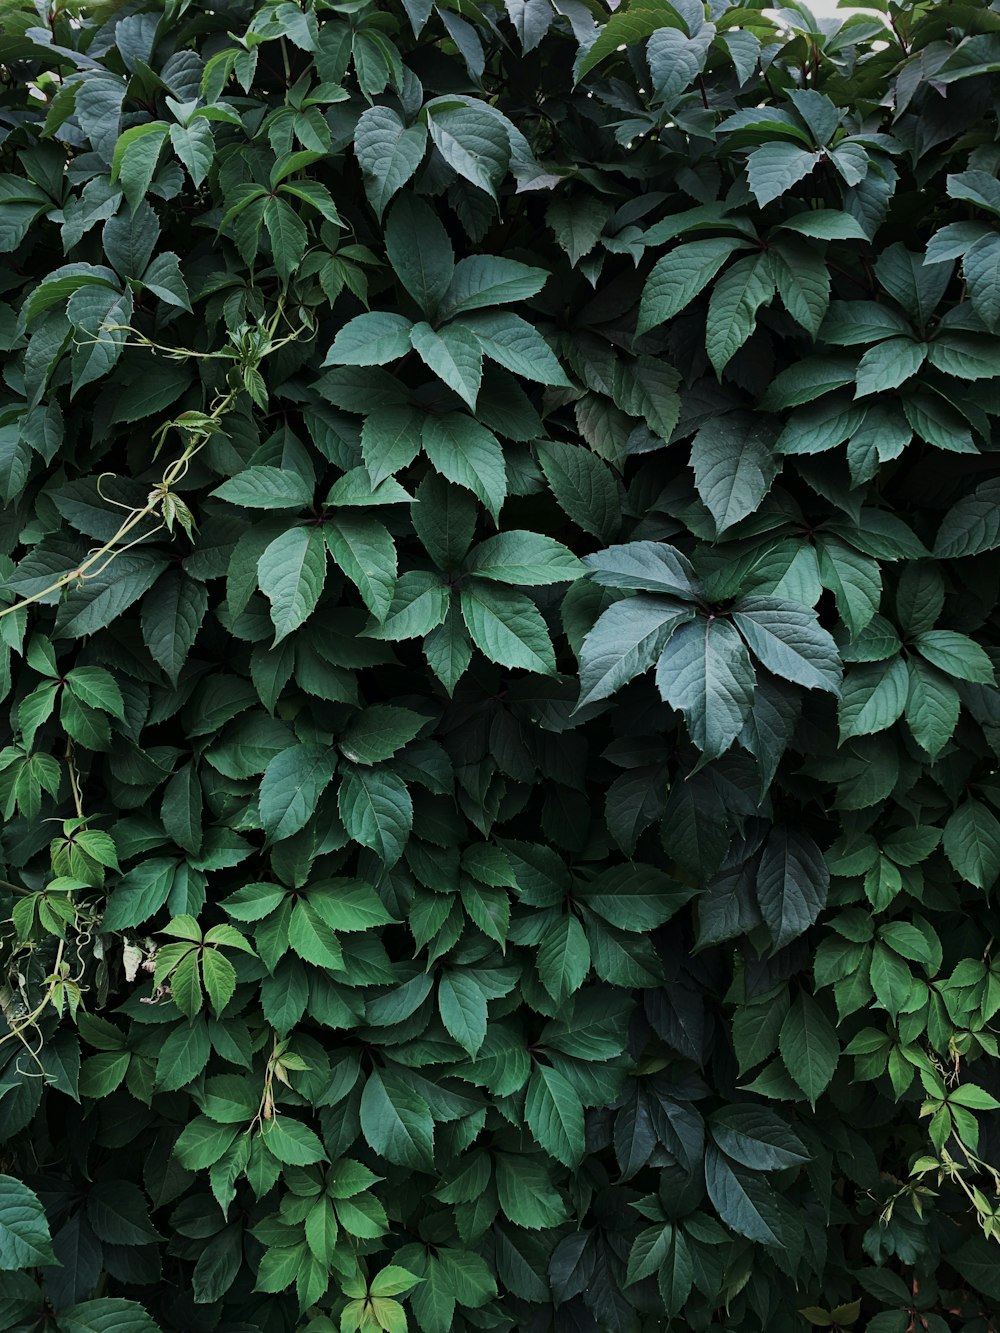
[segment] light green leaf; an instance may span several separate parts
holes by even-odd
[[[746,242],[738,238],[726,237],[688,243],[678,247],[657,261],[647,280],[640,303],[637,330],[640,334],[670,319],[688,305],[711,281],[734,252],[746,248]]]
[[[393,772],[383,769],[360,770],[352,766],[345,773],[338,795],[339,811],[349,836],[378,855],[389,869],[402,855],[413,821],[412,800],[404,782]]]
[[[482,375],[482,351],[478,340],[460,324],[446,325],[436,333],[425,321],[412,326],[408,339],[425,364],[447,384],[474,412]]]
[[[783,1064],[791,1077],[813,1104],[830,1083],[839,1059],[840,1047],[833,1027],[820,1005],[808,994],[802,993],[793,1003],[782,1024],[779,1037],[779,1048]]]
[[[365,605],[377,621],[381,621],[392,603],[396,582],[396,552],[393,540],[385,526],[375,518],[362,514],[342,511],[322,526],[322,536],[335,563],[355,584]]]
[[[943,846],[949,861],[957,873],[977,888],[989,890],[1000,876],[1000,822],[987,805],[969,796],[960,804],[945,824]]]
[[[433,466],[446,479],[473,492],[497,521],[507,492],[507,477],[503,452],[495,436],[478,422],[463,413],[450,412],[437,416],[427,416],[422,429],[423,447]]]
[[[324,586],[326,570],[326,548],[320,528],[303,526],[287,530],[269,544],[258,560],[258,583],[271,604],[271,617],[275,630],[275,645],[296,629],[312,614]]]
[[[321,796],[332,779],[336,765],[336,756],[332,747],[313,743],[305,744],[299,743],[277,754],[267,765],[260,784],[259,803],[261,822],[271,841],[276,842],[289,837],[303,828],[312,816]]]
[[[365,190],[372,206],[380,217],[391,199],[415,172],[426,152],[427,130],[421,123],[406,128],[394,110],[388,107],[372,105],[361,115],[355,128],[354,139],[355,152],[364,174]]]
[[[17,1179],[7,1175],[0,1175],[0,1270],[9,1271],[57,1263],[51,1244],[49,1227],[44,1210],[37,1196]]]
[[[415,1092],[390,1075],[375,1071],[368,1076],[361,1099],[360,1116],[362,1133],[372,1150],[391,1163],[418,1170],[426,1169],[432,1165],[434,1125],[427,1103]]]
[[[566,546],[544,535],[525,530],[502,532],[488,538],[472,549],[464,566],[468,573],[505,584],[533,586],[573,581],[584,573],[584,567]]]
[[[819,624],[815,613],[808,608],[778,599],[765,597],[746,597],[737,602],[733,609],[733,620],[754,654],[769,671],[798,685],[830,691],[835,694],[839,692],[841,669],[835,641]]]
[[[441,1019],[449,1033],[472,1057],[476,1055],[485,1040],[487,1028],[487,998],[473,977],[457,969],[445,969],[442,974],[438,989],[438,1003]]]
[[[555,674],[556,666],[554,652],[544,620],[534,603],[524,595],[475,578],[463,585],[460,596],[462,615],[473,642],[490,660],[508,668],[520,668],[548,675]]]
[[[671,637],[660,657],[656,672],[656,684],[664,700],[683,713],[692,740],[707,758],[716,758],[727,750],[743,727],[753,702],[755,675],[746,649],[732,625],[720,618],[707,616],[682,624]]]
[[[566,1166],[575,1167],[581,1162],[585,1151],[583,1110],[579,1095],[568,1080],[554,1068],[536,1062],[528,1087],[525,1108],[525,1118],[529,1129],[539,1146]]]
[[[755,326],[757,312],[760,306],[770,301],[775,291],[775,282],[768,258],[765,254],[745,257],[731,266],[715,285],[710,299],[706,335],[706,349],[716,373],[720,375],[733,356],[751,335]]]
[[[341,328],[322,365],[357,365],[361,366],[382,365],[406,355],[410,350],[410,334],[413,327],[412,321],[400,315],[382,311],[374,311],[356,316]]]
[[[774,433],[752,416],[736,413],[710,419],[697,431],[691,446],[691,462],[699,495],[715,520],[717,529],[720,533],[755,511],[767,493],[776,474],[777,466],[769,446]]]

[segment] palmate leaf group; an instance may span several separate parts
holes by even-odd
[[[992,462],[1000,364],[999,16],[986,4],[895,0],[833,19],[723,0],[508,0],[503,4],[303,0],[50,5],[0,0],[0,816],[0,1329],[29,1333],[357,1333],[661,1333],[793,1333],[810,1325],[885,1333],[987,1333],[997,1305],[1000,798],[997,605],[1000,485]]]

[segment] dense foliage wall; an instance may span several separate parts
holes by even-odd
[[[982,3],[880,3],[885,14],[816,22],[802,3],[776,12],[716,0],[505,0],[330,0],[57,6],[0,0],[0,623],[1,737],[0,1328],[87,1333],[464,1330],[787,1333],[813,1325],[890,1333],[988,1333],[999,1301],[997,1066],[1000,697],[996,687],[1000,474],[992,461],[1000,393],[1000,12]]]

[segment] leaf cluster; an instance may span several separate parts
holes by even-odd
[[[986,1],[875,0],[868,10],[817,21],[805,1],[599,0],[240,0],[0,1],[0,963],[0,1331],[74,1333],[472,1333],[796,1333],[804,1328],[989,1333],[997,1310],[1000,798],[1000,474],[992,464],[1000,402],[1000,17]]]

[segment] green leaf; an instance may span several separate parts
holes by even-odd
[[[660,656],[656,672],[657,688],[666,702],[683,713],[692,740],[707,759],[716,758],[727,750],[742,729],[753,702],[755,674],[746,649],[732,625],[719,617],[706,616],[679,625]]]
[[[410,350],[412,321],[400,315],[381,311],[376,311],[356,316],[340,329],[322,364],[323,366],[346,365],[370,366],[382,365],[405,356]]]
[[[566,1205],[553,1185],[543,1162],[538,1156],[516,1155],[502,1151],[495,1156],[495,1178],[500,1207],[506,1217],[517,1226],[532,1230],[557,1226],[566,1219]]]
[[[543,384],[569,387],[570,382],[547,342],[533,326],[513,312],[500,310],[463,316],[451,327],[454,331],[460,328],[472,335],[483,353],[493,361],[513,373]]]
[[[344,970],[344,964],[342,951],[336,937],[324,920],[320,919],[310,903],[301,901],[293,907],[288,924],[288,943],[295,953],[305,961],[323,969]]]
[[[414,174],[426,151],[427,130],[421,123],[406,127],[393,109],[382,106],[371,106],[359,117],[354,133],[354,146],[358,161],[364,173],[365,191],[379,218],[391,199]]]
[[[852,637],[856,638],[872,620],[880,607],[882,586],[881,571],[876,561],[859,553],[837,538],[823,536],[816,544],[820,580],[833,594],[840,614]]]
[[[841,671],[836,645],[831,636],[818,623],[815,613],[808,608],[776,598],[762,597],[744,597],[733,607],[733,620],[751,650],[764,666],[774,674],[810,689],[816,688],[838,694]]]
[[[674,600],[649,596],[636,596],[616,603],[603,613],[583,641],[580,654],[580,676],[581,692],[578,708],[607,697],[658,662],[673,632],[692,617],[692,611]]]
[[[354,583],[365,605],[378,622],[388,614],[395,590],[397,565],[395,545],[387,529],[378,520],[362,514],[352,514],[341,511],[335,518],[326,522],[321,531],[334,562]]]
[[[801,1140],[780,1116],[767,1108],[758,1106],[730,1106],[713,1113],[709,1122],[711,1135],[720,1150],[733,1160],[746,1167],[756,1170],[778,1170],[803,1165],[811,1159],[811,1155]]]
[[[822,257],[814,248],[789,238],[772,246],[769,252],[770,265],[782,302],[789,313],[812,337],[818,333],[829,307],[831,283],[830,274]]]
[[[473,548],[466,560],[465,568],[468,573],[505,584],[533,586],[572,581],[585,572],[582,564],[564,545],[546,536],[525,530],[498,533]]]
[[[856,398],[890,390],[904,383],[917,373],[927,356],[927,346],[910,338],[889,338],[866,352],[858,364],[856,379]]]
[[[618,485],[609,466],[584,447],[557,441],[544,440],[536,443],[535,448],[539,463],[554,497],[567,516],[583,530],[602,541],[612,541],[617,534],[621,523],[621,505]]]
[[[687,243],[678,247],[657,261],[645,285],[639,309],[637,333],[643,333],[675,316],[705,289],[733,253],[745,247],[746,243],[738,238],[726,237]]]
[[[419,322],[410,330],[409,341],[427,366],[445,382],[474,412],[482,375],[482,352],[478,340],[460,324],[446,325],[436,333],[426,322]]]
[[[60,1328],[65,1329],[65,1333],[158,1333],[158,1326],[141,1305],[134,1301],[121,1298],[100,1298],[89,1300],[60,1311]]]
[[[69,589],[61,602],[56,621],[56,636],[76,638],[92,634],[110,624],[149,590],[165,567],[165,560],[152,554],[136,552],[118,555],[111,566],[92,573],[82,587]]]
[[[260,1135],[262,1141],[278,1161],[290,1166],[306,1166],[327,1159],[322,1145],[316,1134],[304,1124],[287,1115],[276,1115],[261,1126]]]
[[[326,570],[326,548],[321,530],[315,527],[295,527],[284,532],[267,546],[257,562],[258,580],[261,590],[269,600],[276,644],[300,626],[313,613],[324,586]]]
[[[36,1195],[21,1182],[8,1175],[0,1175],[0,1269],[7,1271],[58,1263],[52,1248],[48,1223],[41,1203]]]
[[[156,1084],[163,1091],[173,1091],[185,1086],[201,1074],[209,1060],[210,1046],[206,1022],[202,1019],[192,1023],[185,1023],[168,1034],[159,1051],[156,1069]]]
[[[691,444],[691,464],[695,474],[696,487],[703,502],[711,512],[720,533],[755,511],[769,490],[777,471],[776,462],[770,451],[771,433],[753,418],[739,413],[708,420],[696,434]]]
[[[151,655],[175,685],[186,662],[207,612],[209,595],[203,585],[183,576],[164,574],[144,598],[142,609],[142,637]]]
[[[758,308],[772,299],[776,286],[767,254],[744,257],[730,267],[714,286],[710,300],[706,330],[706,350],[718,376],[754,331]]]
[[[776,1195],[761,1177],[731,1162],[712,1145],[708,1146],[705,1158],[705,1176],[709,1197],[722,1220],[737,1234],[768,1246],[781,1246],[783,1234],[781,1213]]]
[[[440,317],[448,319],[475,310],[491,310],[498,305],[529,299],[540,291],[550,276],[547,270],[531,267],[513,260],[491,255],[472,255],[463,259],[457,264],[448,289],[441,304]]]
[[[649,541],[635,541],[606,549],[585,557],[584,562],[591,571],[594,581],[604,586],[668,594],[693,601],[700,597],[701,590],[690,562],[681,552],[665,543]]]
[[[275,266],[281,279],[287,283],[296,270],[302,259],[308,242],[308,234],[305,226],[284,198],[270,197],[264,205],[263,220],[270,239]]]
[[[405,194],[394,203],[385,225],[385,240],[388,257],[399,280],[428,318],[433,316],[450,285],[455,266],[453,248],[443,225],[424,201]]]
[[[341,737],[340,747],[345,757],[354,763],[373,764],[389,758],[416,737],[428,721],[423,715],[395,705],[375,705],[366,709],[351,720]]]
[[[611,214],[610,205],[603,200],[584,194],[571,197],[554,197],[546,210],[546,220],[560,246],[568,255],[571,265],[575,267],[583,257],[592,252]]]
[[[152,121],[126,129],[115,142],[111,168],[111,178],[113,182],[119,180],[133,214],[143,201],[152,181],[161,149],[167,138],[169,128],[164,121]]]
[[[100,667],[78,666],[68,671],[63,678],[66,686],[75,697],[88,706],[108,713],[122,721],[125,720],[124,705],[120,687],[110,672]]]
[[[981,484],[970,494],[962,498],[949,509],[941,522],[934,548],[935,557],[946,559],[978,554],[1000,547],[1000,480],[989,480]]]
[[[604,24],[601,31],[580,62],[576,75],[578,82],[604,59],[626,46],[635,44],[652,34],[661,27],[680,27],[679,15],[672,5],[651,0],[644,0],[640,3],[633,2],[627,9],[612,15]]]
[[[146,922],[165,905],[174,881],[177,863],[173,858],[155,858],[140,863],[129,870],[119,881],[108,898],[102,922],[103,929],[108,932],[136,926]]]
[[[412,800],[404,782],[393,772],[381,769],[362,770],[352,767],[345,772],[338,794],[339,811],[349,836],[378,855],[388,868],[395,864],[402,854],[413,822]]]
[[[944,827],[943,846],[948,859],[956,873],[979,889],[990,889],[1000,875],[1000,822],[986,804],[971,797],[964,800],[949,818]]]
[[[462,587],[460,598],[462,615],[473,642],[488,659],[508,668],[520,668],[548,675],[555,674],[556,666],[553,648],[544,620],[533,602],[524,595],[479,579],[472,579]]]
[[[436,417],[428,416],[425,420],[422,432],[423,447],[434,468],[448,480],[473,492],[497,521],[506,496],[508,484],[503,452],[495,436],[478,422],[464,413],[448,412]]]
[[[556,1003],[560,1004],[580,989],[590,969],[591,955],[586,935],[578,919],[565,913],[547,929],[537,954],[538,975],[545,989]]]
[[[170,127],[169,135],[172,147],[188,171],[195,185],[200,186],[207,176],[214,160],[215,146],[210,124],[204,119],[199,118],[191,121],[186,125],[175,124]]]
[[[367,417],[362,428],[361,443],[365,464],[375,486],[412,462],[421,449],[421,416],[411,407],[374,407]]]
[[[507,172],[511,154],[510,142],[501,120],[484,105],[468,99],[464,104],[456,104],[449,98],[439,98],[425,107],[426,121],[431,139],[446,162],[458,175],[494,198]]]
[[[850,667],[845,675],[838,710],[841,741],[856,736],[881,731],[890,726],[903,714],[909,690],[909,678],[906,664],[901,657],[895,657],[886,662],[866,663]]]
[[[747,175],[751,191],[760,207],[764,207],[787,192],[802,179],[813,171],[820,159],[820,154],[815,150],[808,150],[791,143],[776,141],[755,149],[747,158]]]
[[[840,1048],[834,1029],[820,1005],[809,995],[802,993],[792,1004],[782,1024],[779,1037],[779,1045],[782,1061],[789,1075],[813,1103],[830,1083],[839,1059]]]
[[[442,974],[438,989],[438,1003],[441,1019],[450,1035],[474,1058],[486,1038],[487,1026],[487,1002],[486,997],[474,978],[458,970],[447,969]]]
[[[525,1109],[525,1117],[529,1130],[540,1147],[568,1167],[576,1167],[583,1158],[585,1149],[583,1108],[578,1094],[568,1080],[554,1068],[538,1063],[529,1081]]]
[[[866,241],[870,238],[860,224],[851,214],[833,209],[824,208],[804,211],[779,223],[777,230],[790,230],[809,237],[822,240],[847,240],[854,239]]]
[[[913,646],[922,657],[947,675],[963,680],[989,685],[994,685],[994,669],[989,656],[974,640],[963,634],[946,630],[928,630],[914,636]]]
[[[420,1096],[391,1075],[375,1071],[368,1076],[360,1102],[361,1129],[370,1148],[391,1163],[423,1171],[432,1165],[434,1146],[434,1124],[426,1102]]]
[[[276,755],[267,765],[260,784],[259,803],[261,823],[270,840],[277,843],[304,828],[314,813],[320,798],[332,779],[336,765],[336,755],[331,747],[313,743],[294,745]]]
[[[917,658],[911,657],[907,664],[909,683],[905,712],[906,722],[915,740],[931,757],[936,757],[951,738],[957,725],[960,712],[960,698],[954,686],[936,671]]]
[[[765,922],[771,931],[775,949],[781,949],[804,933],[815,921],[826,903],[830,878],[828,869],[817,846],[806,834],[780,825],[770,832],[758,869],[756,887],[758,902]]]

